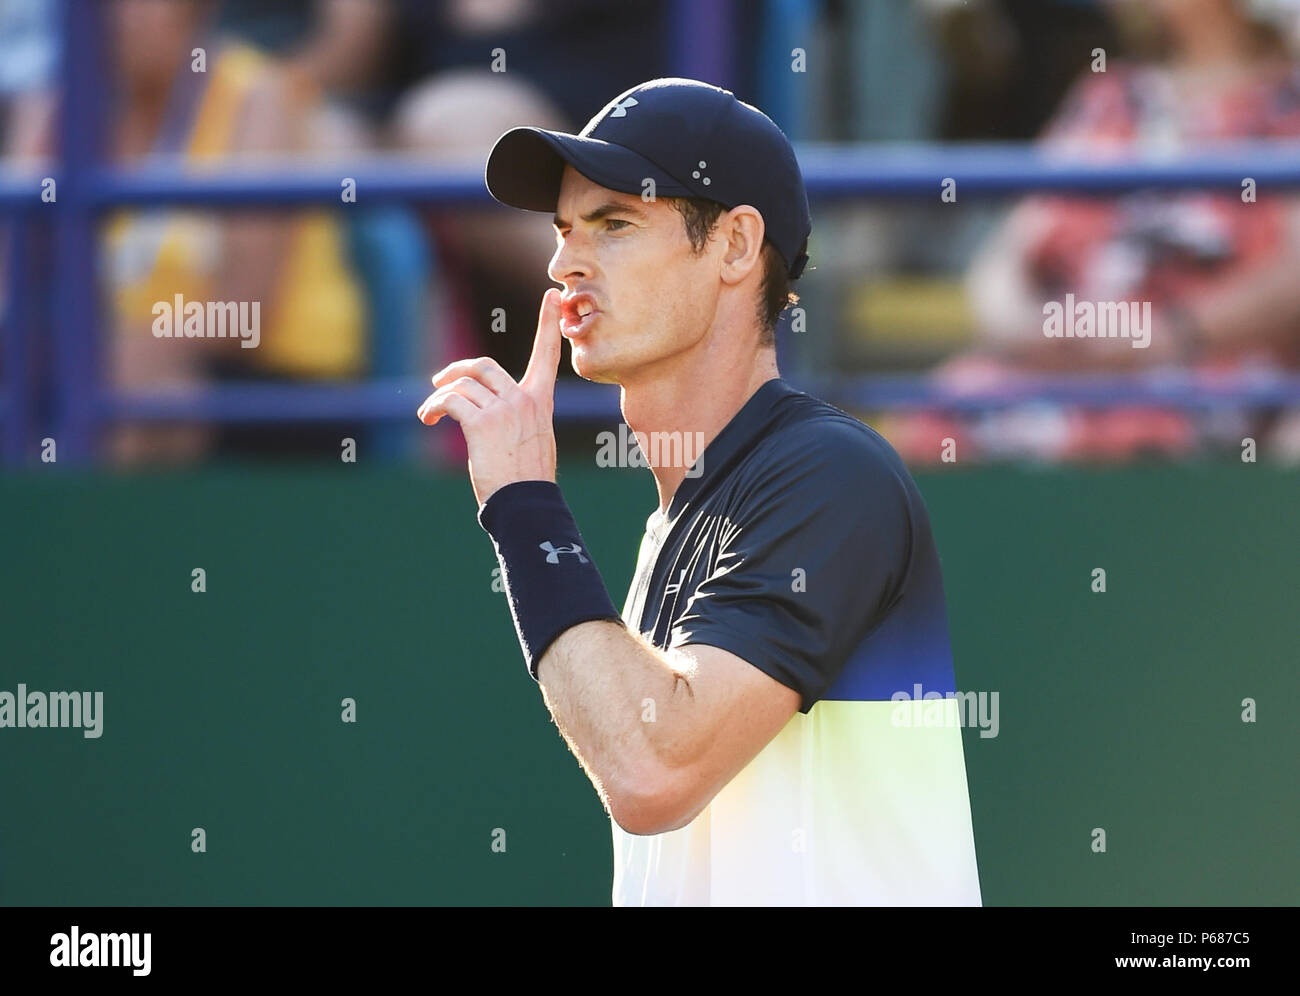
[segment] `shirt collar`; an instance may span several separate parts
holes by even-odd
[[[690,470],[700,469],[698,476],[686,476],[679,485],[670,503],[666,516],[660,517],[657,508],[652,516],[657,527],[665,519],[673,522],[683,509],[706,484],[726,471],[751,445],[770,423],[774,408],[786,398],[800,393],[781,378],[776,376],[762,384],[708,445],[692,466]]]

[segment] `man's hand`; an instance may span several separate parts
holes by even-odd
[[[498,489],[514,482],[530,480],[556,480],[556,446],[553,425],[554,392],[562,341],[559,324],[561,291],[552,287],[543,296],[533,350],[523,377],[517,384],[494,359],[486,357],[454,362],[431,379],[437,390],[424,401],[417,414],[423,423],[433,426],[446,414],[460,423],[467,444],[471,482],[480,507]]]

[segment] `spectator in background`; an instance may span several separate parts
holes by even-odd
[[[322,91],[345,101],[362,100],[373,93],[384,58],[392,6],[389,0],[222,0],[216,25],[219,32],[235,35],[284,61],[288,65],[312,78]]]
[[[1143,192],[1113,200],[1041,195],[1022,200],[972,264],[967,282],[980,336],[979,347],[941,367],[937,377],[954,390],[991,387],[1023,371],[1124,371],[1178,363],[1216,370],[1300,366],[1300,201],[1263,190],[1252,204],[1237,191]],[[1191,152],[1226,140],[1300,138],[1300,74],[1272,20],[1244,0],[1160,0],[1139,6],[1128,0],[1114,4],[1122,29],[1147,45],[1148,57],[1131,63],[1112,58],[1104,72],[1088,73],[1078,82],[1044,135],[1052,150],[1084,157],[1156,151]],[[1069,458],[1121,458],[1144,450],[1178,454],[1194,450],[1209,428],[1183,412],[1144,408],[1091,412],[1059,409],[1049,417],[992,416],[974,424],[931,414],[892,421],[889,437],[915,461],[937,460],[941,438],[952,437],[967,456],[1005,452]],[[1044,305],[1069,293],[1077,300],[1152,302],[1153,324],[1150,347],[1136,350],[1126,339],[1063,339],[1044,336]],[[1276,448],[1285,448],[1294,429],[1292,416],[1273,424],[1221,426],[1225,438],[1272,431]]]
[[[393,6],[390,0],[222,0],[216,19],[216,32],[240,39],[274,56],[288,74],[307,78],[323,99],[313,115],[314,122],[326,129],[320,142],[321,146],[356,150],[374,145],[374,126],[381,115],[385,58],[389,44]]]
[[[109,293],[108,377],[114,389],[150,391],[195,387],[213,377],[323,379],[353,376],[363,366],[365,327],[360,289],[349,268],[339,225],[329,212],[237,211],[219,215],[170,209],[120,211],[105,220],[101,262]],[[118,164],[138,164],[156,158],[204,166],[245,162],[271,154],[309,152],[312,113],[319,105],[319,92],[308,75],[288,71],[252,47],[208,32],[215,6],[207,2],[175,3],[170,0],[117,0],[105,8],[115,73],[105,154]],[[157,302],[171,303],[179,293],[185,301],[259,302],[259,347],[245,350],[236,339],[164,339],[152,334]],[[111,439],[111,456],[120,466],[155,460],[179,461],[197,458],[214,442],[214,431],[204,426],[131,424],[117,427]],[[52,149],[52,120],[32,134],[37,153]],[[203,48],[206,66],[195,72],[192,51]]]
[[[56,59],[56,10],[50,0],[0,0],[0,135],[5,136],[3,145],[6,155],[12,155],[23,147],[29,119],[39,120],[42,102],[34,98],[47,94]]]
[[[1117,51],[1117,34],[1113,19],[1106,15],[1106,0],[916,0],[934,14],[933,22],[948,80],[944,110],[936,137],[948,141],[1028,140],[1039,134],[1076,78],[1089,67],[1095,47]]]

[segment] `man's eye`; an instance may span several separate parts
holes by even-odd
[[[630,222],[618,219],[606,219],[607,226],[617,226],[622,227],[630,225]]]

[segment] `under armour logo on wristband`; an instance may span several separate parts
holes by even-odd
[[[548,554],[546,559],[548,563],[555,564],[559,564],[559,555],[562,553],[571,553],[576,555],[581,564],[585,564],[589,561],[583,556],[581,546],[575,543],[572,547],[555,547],[550,541],[539,544],[540,548],[547,551]]]

